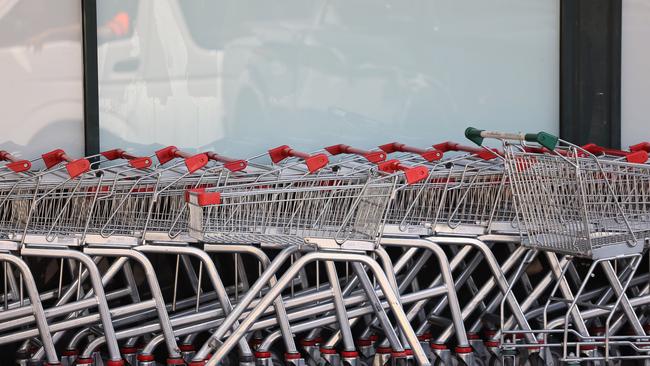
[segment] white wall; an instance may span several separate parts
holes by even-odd
[[[650,141],[650,104],[647,99],[650,94],[650,48],[647,43],[650,38],[650,2],[646,0],[623,0],[622,17],[622,69],[621,102],[622,148],[644,141]]]
[[[32,158],[56,148],[63,148],[72,156],[83,156],[83,103],[81,25],[81,8],[78,0],[37,1],[31,0],[9,0],[0,2],[0,148],[26,158]]]
[[[114,0],[98,2],[101,38],[99,48],[101,148],[128,147],[145,153],[163,144],[212,150],[245,157],[283,143],[307,150],[343,142],[360,146],[373,146],[395,140],[423,147],[449,139],[460,140],[466,126],[514,131],[558,131],[559,0],[285,0],[281,1],[249,0]]]

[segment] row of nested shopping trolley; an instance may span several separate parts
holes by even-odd
[[[74,160],[58,149],[33,160],[21,160],[8,153],[0,153],[5,163],[0,169],[0,287],[0,345],[19,365],[280,365],[454,365],[641,364],[650,358],[650,338],[646,334],[650,320],[650,272],[644,254],[650,231],[650,168],[647,142],[623,151],[588,145],[579,147],[546,133],[506,134],[468,128],[464,134],[479,147],[448,142],[421,149],[394,142],[366,151],[339,144],[306,154],[284,145],[249,159],[230,159],[212,152],[188,154],[172,146],[148,156],[134,156],[118,149]],[[483,139],[495,139],[499,148],[483,147]]]

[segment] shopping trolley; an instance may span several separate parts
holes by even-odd
[[[261,243],[291,247],[310,246],[322,249],[314,253],[308,253],[302,259],[329,254],[321,250],[373,250],[372,240],[381,233],[380,226],[396,183],[386,178],[377,180],[369,179],[367,175],[349,174],[329,177],[321,175],[316,178],[281,180],[274,183],[266,182],[225,187],[216,192],[190,193],[190,230],[201,239],[222,243]],[[228,345],[234,342],[232,336],[219,346],[213,359],[218,359],[228,352]],[[280,292],[290,278],[284,275],[268,294]],[[336,279],[333,263],[327,262],[330,285],[335,288]],[[353,352],[354,346],[348,333],[343,337],[347,352]],[[403,348],[395,337],[391,337],[396,351],[402,352]],[[418,347],[416,336],[412,333],[409,339],[412,348]],[[340,308],[341,302],[337,300],[337,317],[342,317],[344,313]],[[394,333],[393,328],[384,323],[386,334]],[[218,329],[212,339],[217,340],[224,334]],[[365,294],[378,302],[374,290]],[[415,349],[419,362],[429,362],[421,356]],[[255,308],[259,313],[265,309],[261,304]],[[230,325],[227,318],[222,328],[227,329]],[[358,277],[365,278],[361,271],[357,271]],[[247,294],[256,294],[252,287]],[[382,285],[382,291],[386,295],[387,288]],[[401,327],[408,328],[408,324],[400,323]],[[339,318],[342,327],[346,323]],[[370,282],[361,280],[363,285]],[[341,299],[340,293],[334,297]],[[202,356],[200,351],[196,357]]]
[[[634,339],[648,342],[643,329],[625,292],[637,268],[646,239],[650,233],[644,194],[636,189],[646,186],[650,171],[646,165],[597,158],[586,150],[545,133],[533,134],[509,134],[488,132],[469,128],[465,135],[480,145],[483,138],[495,138],[504,142],[504,158],[512,188],[515,205],[526,234],[522,244],[533,249],[563,254],[573,258],[579,257],[591,260],[591,264],[573,299],[567,300],[555,297],[555,293],[569,266],[565,265],[562,270],[562,274],[546,302],[545,310],[553,300],[567,303],[561,342],[553,345],[562,347],[561,361],[628,359],[646,358],[640,347],[628,338],[610,335],[607,330],[614,313],[620,308],[637,332]],[[607,314],[605,335],[585,337],[569,328],[569,312],[580,307],[597,307]],[[596,267],[601,267],[616,296],[612,304],[595,306],[578,301]],[[528,152],[519,145],[507,143],[512,140],[533,142],[553,151],[558,143],[568,146],[569,154],[536,154]],[[639,353],[630,356],[609,354],[609,345],[622,345],[630,347]],[[581,357],[580,347],[605,346],[604,356]],[[612,263],[623,258],[629,261],[630,270],[621,279],[615,271]],[[548,329],[546,311],[544,317],[544,329],[536,332],[544,335],[543,342],[550,349],[548,335],[557,332]],[[575,347],[575,351],[569,354],[568,348]],[[577,340],[571,342],[569,334]]]

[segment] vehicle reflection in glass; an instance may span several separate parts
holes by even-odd
[[[0,0],[0,81],[0,99],[3,105],[1,126],[3,130],[0,149],[14,152],[23,157],[34,157],[55,148],[66,148],[74,157],[83,154],[83,95],[81,39],[81,10],[77,0],[63,0],[54,2],[34,0]]]

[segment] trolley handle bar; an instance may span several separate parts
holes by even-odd
[[[648,151],[641,149],[635,151],[631,149],[633,151],[626,151],[617,149],[607,148],[597,145],[598,144],[589,143],[581,147],[590,153],[595,155],[599,155],[603,154],[608,155],[619,157],[624,157],[627,162],[633,163],[637,163],[641,164],[647,162],[648,158]]]
[[[650,153],[650,142],[641,142],[641,143],[633,145],[629,147],[629,150],[634,153],[643,152]]]
[[[16,173],[23,172],[31,169],[31,162],[27,160],[22,160],[17,158],[10,153],[4,150],[0,150],[0,160],[9,162],[4,166]]]
[[[369,151],[351,147],[351,146],[343,144],[337,144],[325,148],[326,151],[332,155],[349,154],[358,155],[363,157],[370,162],[376,164],[380,163],[386,160],[386,153],[383,151]]]
[[[482,145],[484,138],[490,138],[504,140],[524,141],[537,143],[542,146],[550,150],[556,150],[559,138],[546,132],[532,133],[507,133],[481,130],[469,126],[465,131],[465,137],[480,146]]]
[[[438,161],[443,157],[443,151],[436,150],[427,150],[409,146],[401,143],[393,142],[379,146],[379,148],[388,154],[396,152],[408,152],[417,154],[429,162]]]
[[[223,166],[227,169],[233,172],[239,171],[243,170],[247,168],[248,164],[245,160],[238,159],[234,159],[217,154],[213,152],[206,152],[208,159],[211,160],[223,163]]]
[[[128,160],[128,164],[132,167],[138,169],[145,169],[150,167],[152,163],[151,159],[148,157],[138,157],[130,154],[123,150],[118,148],[118,149],[109,150],[100,153],[103,157],[110,161],[119,159],[123,159]]]
[[[434,145],[433,144],[433,148],[442,152],[454,151],[459,152],[465,152],[476,155],[478,157],[484,160],[491,160],[496,158],[502,153],[497,149],[485,149],[468,146],[453,142],[447,141],[442,143]]]
[[[48,170],[49,169],[63,162],[68,162],[65,166],[67,172],[70,178],[75,178],[89,171],[90,169],[90,163],[88,159],[83,158],[74,160],[66,154],[64,150],[60,149],[57,149],[41,155],[41,157]]]
[[[292,149],[287,145],[283,145],[269,150],[267,151],[273,163],[276,164],[289,157],[296,157],[302,159],[305,163],[310,173],[316,172],[326,166],[329,162],[329,161],[326,155],[321,153],[312,155]]]
[[[180,158],[184,159],[184,162],[189,173],[193,173],[198,170],[204,167],[208,163],[209,159],[207,154],[201,153],[194,155],[181,151],[177,147],[173,146],[168,146],[168,147],[158,150],[155,153],[158,160],[160,164],[164,164],[176,158]]]
[[[425,166],[417,166],[413,167],[402,164],[398,159],[392,159],[378,164],[378,170],[389,173],[394,173],[401,170],[404,174],[409,185],[417,183],[428,177],[429,171]]]

